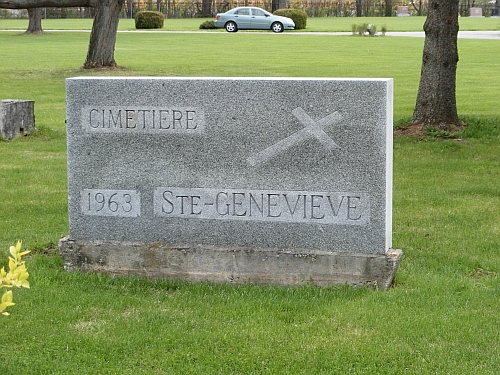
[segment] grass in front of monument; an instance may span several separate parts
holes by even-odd
[[[392,289],[386,292],[346,287],[319,288],[306,286],[292,288],[219,285],[64,272],[55,245],[58,239],[67,234],[67,195],[65,143],[65,77],[81,75],[146,75],[380,77],[395,77],[395,120],[400,123],[411,116],[418,86],[423,40],[411,38],[368,38],[297,35],[292,38],[254,33],[191,35],[119,34],[116,50],[117,63],[127,68],[111,72],[91,72],[78,70],[85,58],[89,34],[55,33],[40,37],[29,37],[0,32],[0,98],[34,99],[38,134],[9,142],[0,140],[0,253],[5,252],[20,238],[35,253],[27,261],[32,289],[15,291],[11,316],[2,318],[0,370],[6,373],[52,374],[336,374],[498,374],[500,356],[498,314],[500,309],[499,250],[500,226],[500,118],[497,111],[500,94],[500,78],[496,69],[500,56],[497,41],[461,40],[457,87],[458,112],[468,118],[469,128],[456,138],[396,139],[394,146],[394,245],[405,252]]]

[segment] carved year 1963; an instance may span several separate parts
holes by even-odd
[[[81,193],[81,210],[84,215],[105,216],[128,217],[136,217],[140,216],[141,205],[139,192],[132,190],[120,190],[98,189],[84,189]]]

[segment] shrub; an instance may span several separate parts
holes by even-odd
[[[274,12],[275,15],[280,16],[291,18],[294,21],[295,25],[295,29],[304,29],[306,28],[307,18],[307,13],[301,10],[295,9],[279,9]]]
[[[361,36],[368,32],[368,24],[365,23],[363,24],[358,25],[358,34]]]
[[[377,32],[376,26],[372,24],[369,24],[367,27],[367,31],[369,36],[375,36]]]
[[[202,23],[199,27],[199,29],[215,29],[214,21],[213,20],[211,21],[206,21]]]
[[[355,35],[358,31],[358,25],[356,24],[351,24],[351,27],[352,35]]]
[[[164,17],[163,13],[155,11],[141,11],[136,13],[135,19],[135,23],[136,29],[151,29],[162,28],[164,24]]]
[[[377,34],[377,29],[376,25],[372,24],[368,24],[364,23],[366,24],[352,24],[351,26],[352,34],[355,35],[356,33],[361,36],[367,35],[372,36],[376,36]],[[382,26],[382,34],[384,37],[387,30],[386,25]]]
[[[12,18],[12,14],[9,10],[5,9],[0,9],[0,17],[1,19],[5,19]]]

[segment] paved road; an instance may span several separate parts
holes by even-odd
[[[459,31],[458,38],[471,39],[493,39],[500,40],[500,31]],[[420,37],[425,37],[425,33],[423,32],[387,32],[386,35],[389,36],[397,36]]]
[[[459,31],[458,38],[479,39],[493,39],[500,40],[500,31]],[[296,31],[294,32],[285,32],[279,35],[298,35],[296,34],[305,35],[352,35],[352,32],[304,32]],[[424,38],[425,36],[424,30],[420,32],[387,32],[386,36],[420,37]],[[180,33],[205,33],[208,31],[159,31],[157,32]],[[142,32],[137,30],[131,30],[129,31],[120,31],[123,32]],[[152,32],[150,30],[143,32]]]
[[[459,31],[458,38],[471,39],[493,39],[500,40],[500,31]],[[419,37],[424,38],[425,36],[424,30],[419,32],[387,32],[385,36],[411,37]],[[352,32],[294,32],[287,34],[291,35],[299,34],[304,35],[352,35]]]

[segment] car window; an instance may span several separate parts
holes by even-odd
[[[235,12],[235,14],[242,15],[250,15],[250,12],[248,8],[242,8],[244,9],[240,9]]]
[[[252,14],[253,16],[257,16],[264,17],[265,15],[265,14],[262,10],[258,9],[252,8]]]

